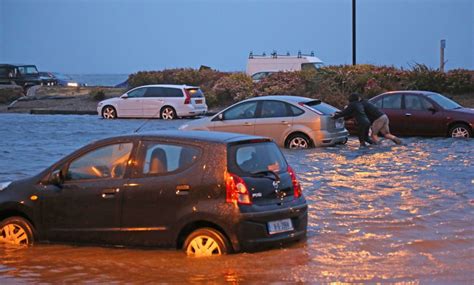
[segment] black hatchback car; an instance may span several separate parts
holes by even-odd
[[[37,241],[53,241],[81,243],[182,248],[189,256],[205,256],[260,249],[302,239],[306,236],[307,222],[307,205],[300,185],[295,174],[274,142],[266,138],[238,134],[197,131],[167,131],[150,134],[140,134],[104,139],[81,148],[35,176],[30,178],[0,185],[0,241],[15,244],[31,244]]]

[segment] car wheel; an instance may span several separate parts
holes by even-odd
[[[0,222],[0,243],[5,243],[15,245],[29,245],[33,244],[34,240],[33,230],[31,225],[28,221],[23,218],[19,217],[10,217]]]
[[[176,114],[175,110],[171,107],[169,106],[165,106],[161,111],[160,115],[161,119],[168,120],[172,120],[176,118]]]
[[[193,257],[197,257],[216,256],[228,253],[229,252],[229,248],[227,240],[220,232],[211,228],[202,228],[194,231],[187,237],[183,247],[183,249],[188,256]]]
[[[311,145],[310,139],[305,135],[300,133],[296,133],[298,134],[292,134],[292,135],[288,137],[286,145],[287,148],[292,149],[306,149],[310,147]]]
[[[449,136],[453,138],[469,138],[473,136],[472,131],[467,125],[463,124],[456,124],[450,128],[449,132]]]
[[[113,119],[117,118],[117,113],[115,108],[111,106],[107,106],[103,108],[102,113],[102,117],[105,119]]]

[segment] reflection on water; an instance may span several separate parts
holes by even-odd
[[[351,140],[347,146],[314,149],[305,151],[284,151],[289,162],[297,172],[310,207],[308,241],[287,248],[255,253],[236,254],[218,258],[198,259],[186,258],[180,251],[134,249],[57,245],[38,245],[28,248],[0,247],[0,283],[63,282],[91,282],[95,283],[116,282],[184,282],[193,283],[212,282],[221,283],[225,282],[238,283],[251,281],[322,282],[395,282],[474,283],[474,190],[474,140],[408,138],[405,145],[395,146],[388,142],[381,146],[358,150],[356,139]],[[92,140],[111,135],[129,133],[144,121],[140,120],[104,121],[91,116],[52,116],[0,115],[0,136],[5,139],[0,147],[0,181],[24,177],[37,172],[71,151]],[[155,119],[146,125],[145,130],[174,129],[185,121],[163,122]]]

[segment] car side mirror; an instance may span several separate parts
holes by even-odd
[[[56,169],[58,170],[54,170],[51,174],[48,182],[50,183],[48,184],[54,185],[59,187],[63,184],[64,180],[61,169]]]
[[[437,112],[437,109],[433,107],[429,107],[428,110],[432,112],[433,114]]]
[[[128,94],[124,94],[119,97],[122,99],[127,99],[128,98]]]
[[[212,119],[212,121],[220,121],[224,120],[224,118],[223,113],[221,113],[219,114]]]

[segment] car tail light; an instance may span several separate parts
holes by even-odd
[[[189,91],[189,90],[186,89],[184,90],[186,98],[185,99],[184,104],[190,104],[191,100],[191,95]]]
[[[226,203],[233,203],[247,205],[251,205],[252,203],[249,192],[244,180],[240,177],[234,174],[230,173],[226,173]]]
[[[287,170],[290,175],[292,182],[294,194],[294,197],[297,198],[301,196],[302,196],[302,189],[300,184],[297,179],[296,175],[293,169],[289,166],[288,166]]]

